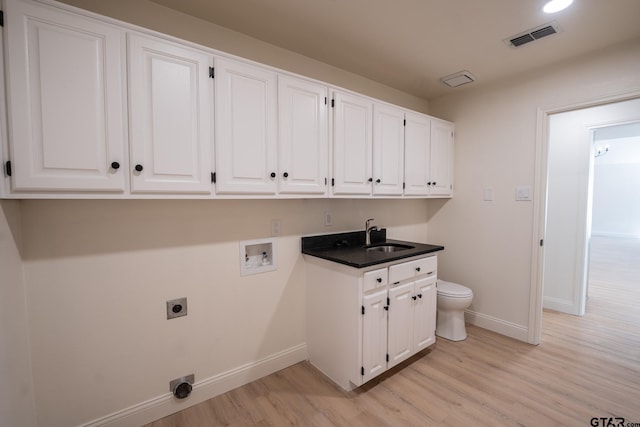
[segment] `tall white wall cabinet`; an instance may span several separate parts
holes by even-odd
[[[296,75],[207,48],[88,13],[79,14],[68,6],[27,0],[5,0],[4,18],[6,95],[8,122],[8,141],[3,143],[4,176],[0,196],[10,198],[157,198],[174,197],[187,198],[390,197],[452,197],[453,124],[314,80]]]

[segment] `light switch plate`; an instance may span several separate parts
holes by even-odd
[[[493,201],[493,188],[484,188],[483,193],[483,200],[486,201]]]
[[[516,189],[516,193],[515,200],[518,201],[531,201],[532,199],[532,190],[531,186],[517,186]]]

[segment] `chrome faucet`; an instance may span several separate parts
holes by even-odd
[[[373,225],[374,226],[370,226],[370,222],[374,221],[374,218],[370,218],[372,219],[367,219],[365,225],[365,245],[370,245],[371,243],[370,233],[373,231],[377,231],[379,230],[377,226]]]

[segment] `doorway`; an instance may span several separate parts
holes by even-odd
[[[539,344],[542,331],[542,307],[577,315],[584,315],[587,288],[589,247],[591,228],[591,215],[594,151],[592,140],[595,130],[621,124],[640,122],[640,98],[624,99],[570,108],[539,112],[539,132],[537,193],[539,201],[536,208],[538,213],[534,245],[540,240],[540,245],[533,255],[533,265],[537,266],[532,275],[532,291],[529,336],[529,343]]]

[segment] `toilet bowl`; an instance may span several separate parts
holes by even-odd
[[[473,298],[473,294],[472,290],[462,285],[441,280],[437,281],[437,308],[436,335],[443,338],[453,341],[460,341],[466,339],[466,332],[464,314],[464,310],[470,306]]]

